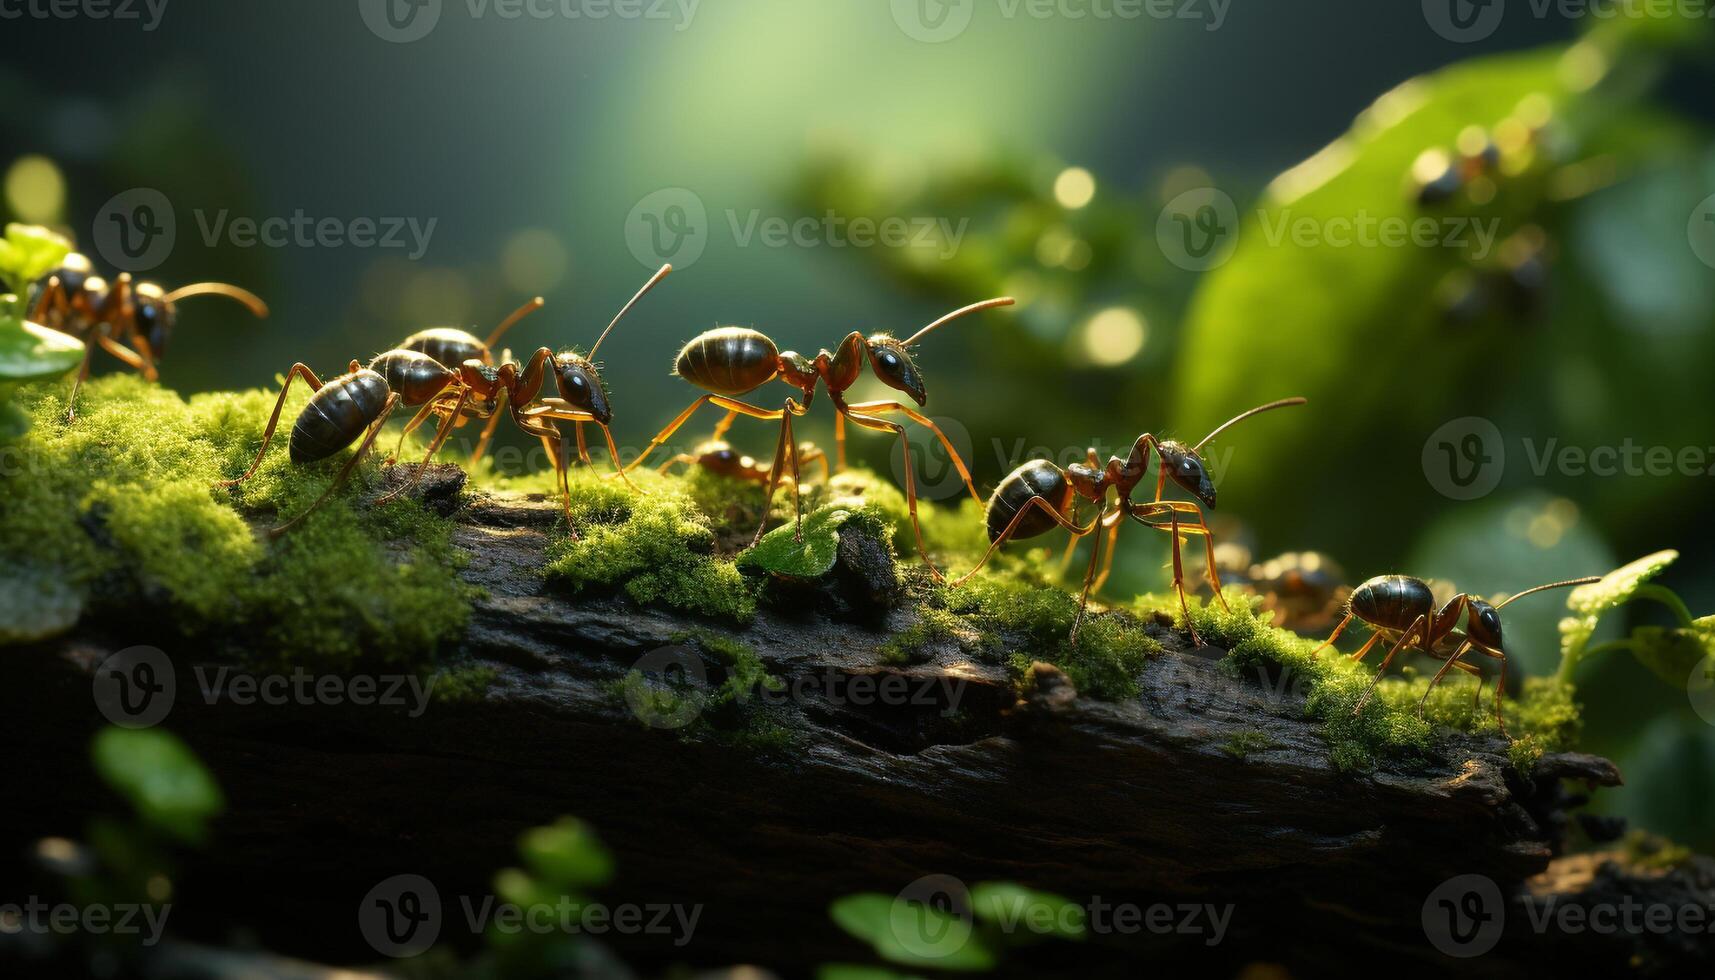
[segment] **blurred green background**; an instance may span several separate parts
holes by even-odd
[[[1212,447],[1222,507],[1260,557],[1302,548],[1329,553],[1356,579],[1399,570],[1488,594],[1605,570],[1658,547],[1683,552],[1666,579],[1699,614],[1715,610],[1715,556],[1710,549],[1715,427],[1706,377],[1715,345],[1715,181],[1710,24],[1623,17],[1579,22],[1514,2],[1494,30],[1466,43],[1437,32],[1428,5],[1357,0],[1178,5],[1183,17],[1038,16],[1002,3],[705,1],[592,18],[599,5],[539,5],[521,18],[449,0],[426,36],[398,44],[366,25],[364,3],[169,5],[159,25],[70,19],[7,27],[0,73],[0,147],[5,217],[59,225],[91,247],[107,201],[135,187],[161,191],[178,221],[171,253],[145,276],[170,284],[216,278],[254,288],[274,309],[261,325],[215,300],[187,303],[162,379],[180,391],[267,385],[296,359],[332,372],[431,324],[485,328],[536,292],[550,305],[507,338],[513,350],[588,344],[661,256],[681,267],[601,349],[621,445],[638,446],[697,393],[667,373],[679,344],[718,322],[758,326],[786,347],[812,353],[853,329],[910,332],[949,308],[1007,291],[1021,306],[943,330],[919,354],[931,402],[986,489],[1028,457],[1121,453],[1145,430],[1193,440],[1244,407],[1298,393],[1313,404],[1248,423]],[[1629,659],[1584,667],[1590,749],[1616,756],[1633,786],[1604,804],[1707,850],[1715,849],[1715,729]],[[200,230],[224,210],[231,218],[410,219],[433,230],[425,248],[235,247]],[[1336,245],[1331,221],[1429,220],[1497,230],[1492,245]],[[1703,453],[1703,465],[1596,476],[1542,454],[1633,445]],[[1508,610],[1508,650],[1528,672],[1553,671],[1557,596]],[[1161,544],[1128,537],[1110,596],[1163,585]],[[829,217],[887,222],[909,236],[904,247],[856,245]],[[918,457],[928,498],[957,503],[959,487],[940,457]],[[858,433],[854,455],[887,473],[894,444]],[[1180,233],[1212,227],[1224,237],[1207,258],[1185,252]],[[1467,170],[1443,200],[1419,197],[1447,168]],[[820,404],[804,432],[829,443],[832,415]],[[741,425],[735,438],[759,452],[773,437]],[[649,255],[675,229],[688,232],[675,254]],[[767,229],[794,222],[804,231],[782,244]],[[1487,455],[1473,496],[1460,482]],[[885,394],[867,379],[855,397]]]

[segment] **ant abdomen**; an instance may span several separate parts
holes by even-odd
[[[290,460],[296,464],[312,462],[329,457],[347,447],[384,412],[390,393],[388,381],[373,369],[361,368],[332,379],[317,390],[296,420],[289,438]]]
[[[720,395],[737,396],[745,394],[773,379],[778,374],[780,361],[778,349],[771,339],[754,329],[729,326],[706,331],[687,343],[676,359],[674,373],[697,386]]]
[[[1418,618],[1431,616],[1435,607],[1435,598],[1428,584],[1417,578],[1401,575],[1384,575],[1371,578],[1357,587],[1350,597],[1350,612],[1374,626],[1397,631],[1408,630]]]
[[[383,377],[391,390],[399,394],[402,403],[409,406],[422,405],[446,389],[457,377],[457,372],[430,354],[419,350],[395,349],[377,356],[369,363],[369,369]]]
[[[490,348],[481,340],[465,330],[447,327],[438,327],[423,330],[410,335],[399,345],[398,350],[422,353],[447,368],[455,371],[465,360],[473,359],[491,364],[493,357]]]
[[[1001,482],[989,499],[986,510],[988,535],[991,543],[998,540],[1032,497],[1041,497],[1058,513],[1065,515],[1073,504],[1074,492],[1064,472],[1052,462],[1038,459],[1027,462],[1016,469]],[[1033,508],[1022,520],[1012,534],[1013,539],[1026,539],[1041,535],[1059,526],[1051,517],[1039,510]]]

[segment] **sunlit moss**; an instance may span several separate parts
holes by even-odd
[[[1204,641],[1228,650],[1227,666],[1242,676],[1254,676],[1256,671],[1286,670],[1288,684],[1306,691],[1305,713],[1322,721],[1335,763],[1345,769],[1373,766],[1379,756],[1413,756],[1431,749],[1437,729],[1498,734],[1490,686],[1479,700],[1475,680],[1456,673],[1430,691],[1431,678],[1409,664],[1400,675],[1382,678],[1360,712],[1357,708],[1371,684],[1380,659],[1360,664],[1334,651],[1315,652],[1320,643],[1277,628],[1255,615],[1251,600],[1229,590],[1230,612],[1213,603],[1192,605],[1191,620]],[[1521,697],[1504,702],[1514,767],[1527,772],[1543,752],[1569,748],[1577,738],[1578,714],[1569,689],[1546,679],[1527,678]],[[1161,599],[1148,596],[1139,603],[1158,609]]]
[[[1067,642],[1077,610],[1077,598],[1062,589],[1040,586],[1001,575],[981,576],[957,590],[945,590],[943,601],[949,611],[970,616],[986,635],[1003,634],[989,642],[1005,645],[1014,675],[1021,678],[1033,661],[1045,661],[1061,668],[1079,691],[1101,698],[1131,698],[1138,693],[1137,676],[1148,657],[1160,653],[1161,646],[1143,632],[1141,625],[1127,613],[1089,613],[1085,617],[1075,646]]]
[[[65,384],[26,387],[19,396],[34,416],[30,432],[4,447],[15,473],[0,504],[0,554],[8,564],[57,577],[84,595],[88,613],[134,616],[140,606],[151,609],[150,630],[170,629],[205,644],[200,651],[266,665],[290,663],[338,670],[361,662],[424,663],[460,632],[470,613],[470,592],[455,575],[460,559],[451,542],[451,524],[406,499],[378,508],[366,502],[360,476],[292,533],[274,542],[262,538],[245,516],[266,522],[300,513],[331,481],[345,456],[302,468],[290,465],[281,434],[257,476],[234,493],[211,486],[241,472],[254,454],[275,396],[262,392],[199,395],[187,402],[166,388],[118,374],[85,385],[75,422],[65,423]],[[309,395],[301,390],[286,406],[287,424]]]

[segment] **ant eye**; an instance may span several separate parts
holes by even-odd
[[[582,388],[586,386],[586,382],[583,376],[579,375],[574,375],[572,380],[573,385],[579,388]]]
[[[896,355],[890,351],[886,351],[882,353],[880,360],[885,366],[891,369],[897,367],[899,362]]]

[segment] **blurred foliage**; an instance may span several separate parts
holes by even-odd
[[[1079,941],[1087,935],[1086,909],[1057,894],[1034,890],[1012,882],[980,882],[967,889],[955,878],[923,879],[919,884],[934,882],[946,891],[914,896],[911,889],[894,896],[871,892],[848,895],[830,904],[829,915],[847,934],[869,944],[878,958],[900,966],[937,971],[978,972],[996,969],[1006,948],[1030,944],[1048,938]],[[884,967],[856,964],[827,964],[817,971],[818,980],[899,980],[907,976]]]
[[[63,261],[71,246],[64,238],[47,229],[14,223],[6,225],[4,238],[0,240],[0,439],[19,438],[28,426],[28,419],[13,401],[13,384],[55,377],[77,368],[84,354],[84,345],[75,338],[27,320],[25,301],[32,284]]]

